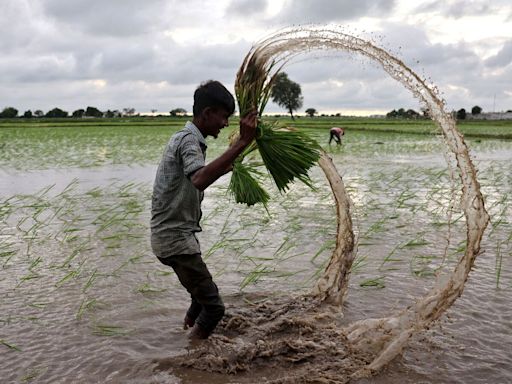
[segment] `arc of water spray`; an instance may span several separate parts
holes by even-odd
[[[395,357],[402,349],[411,335],[426,328],[431,322],[439,318],[461,294],[470,271],[480,250],[480,243],[489,219],[471,158],[463,138],[452,116],[444,110],[444,105],[435,86],[430,86],[401,61],[383,49],[366,40],[352,36],[334,28],[311,27],[285,29],[275,33],[254,46],[245,59],[244,63],[252,62],[262,66],[277,63],[274,67],[279,68],[297,55],[316,50],[328,50],[343,51],[361,54],[379,64],[392,77],[412,92],[428,109],[431,117],[442,131],[446,144],[455,157],[462,186],[462,205],[466,219],[467,233],[466,248],[465,252],[450,275],[437,281],[433,288],[413,305],[392,316],[378,319],[367,319],[356,322],[345,328],[348,339],[355,347],[371,351],[375,357],[369,365],[356,373],[358,376],[376,371]],[[338,220],[338,233],[336,246],[326,270],[315,286],[313,293],[323,300],[328,300],[341,305],[346,294],[350,269],[355,256],[353,235],[349,209],[349,201],[344,189],[343,183],[332,162],[324,153],[320,159],[319,163],[330,183],[336,203]]]

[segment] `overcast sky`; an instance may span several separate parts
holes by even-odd
[[[244,56],[255,42],[282,27],[309,23],[342,25],[347,32],[365,38],[377,38],[378,44],[395,54],[421,76],[431,79],[440,89],[449,109],[470,108],[477,104],[487,112],[512,109],[512,0],[428,0],[422,1],[388,0],[133,0],[0,0],[0,109],[10,105],[23,113],[26,109],[46,111],[57,106],[69,112],[92,105],[102,110],[132,107],[141,113],[154,109],[166,114],[175,107],[192,111],[192,94],[199,83],[208,79],[218,79],[232,91],[235,76]],[[302,111],[311,107],[322,113],[362,114],[383,113],[401,107],[419,110],[420,106],[411,94],[375,64],[358,56],[335,53],[324,57],[312,55],[284,67],[290,78],[301,85],[304,101]],[[267,106],[267,112],[286,112],[272,103]]]

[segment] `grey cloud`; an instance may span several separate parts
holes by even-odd
[[[469,2],[461,0],[455,2],[447,7],[446,14],[451,17],[456,18],[460,18],[464,16],[475,15],[480,15],[489,13],[491,11],[491,7],[486,0],[486,2]]]
[[[438,10],[444,5],[445,1],[441,0],[435,0],[437,1],[433,1],[425,3],[424,3],[416,7],[413,13],[415,14],[424,13],[428,13],[433,12]]]
[[[506,7],[511,5],[505,0],[496,0],[489,4],[489,2],[485,0],[475,0],[471,1],[463,0],[437,0],[418,6],[413,13],[428,13],[437,12],[449,17],[457,19],[466,16],[475,16],[493,14],[501,14]]]
[[[506,42],[500,51],[495,55],[489,58],[485,62],[485,64],[491,67],[504,67],[509,65],[512,61],[512,40]]]
[[[130,36],[149,32],[156,29],[162,22],[162,11],[166,9],[166,2],[163,0],[147,0],[143,2],[136,0],[112,0],[108,1],[98,0],[76,0],[72,1],[52,0],[42,0],[42,5],[46,15],[57,21],[59,23],[94,34],[113,36]]]
[[[41,27],[34,16],[37,11],[26,1],[8,1],[1,2],[0,11],[0,52],[4,55],[8,53],[25,49],[41,31]]]
[[[353,79],[363,79],[367,81],[372,81],[387,76],[379,66],[360,55],[345,53],[338,53],[331,55],[314,57],[314,55],[306,56],[304,60],[294,61],[285,66],[283,70],[289,74],[291,79],[297,82],[312,83],[330,80],[344,82]]]
[[[155,60],[157,59],[155,51],[150,48],[140,45],[135,45],[128,47],[119,47],[115,46],[103,51],[98,60],[98,72],[104,75],[111,76],[121,77],[132,72],[136,71],[147,76],[149,68],[154,69]]]
[[[185,2],[178,0],[107,0],[33,0],[41,2],[44,15],[54,21],[59,28],[83,31],[90,37],[95,35],[115,38],[132,37],[142,35],[151,38],[153,34],[161,34],[166,30],[178,27],[190,27],[197,24],[199,20],[206,20],[210,17],[215,17],[216,4],[198,0],[189,0]]]
[[[60,80],[64,79],[69,80],[73,79],[75,62],[73,57],[69,55],[64,56],[48,55],[36,57],[32,57],[28,56],[18,56],[5,59],[0,62],[0,81],[5,84],[18,82],[23,83],[35,83],[45,81]]]
[[[175,84],[197,84],[202,80],[214,78],[224,82],[233,82],[236,72],[251,44],[243,41],[231,44],[205,46],[195,45],[184,46],[177,44],[167,37],[156,36],[149,42],[144,36],[125,39],[111,39],[103,37],[84,36],[81,32],[74,31],[65,39],[48,42],[50,47],[45,47],[42,42],[37,51],[27,50],[11,56],[3,56],[0,62],[0,83],[41,83],[61,80],[65,81],[103,79],[109,84],[130,81],[160,82],[165,81]]]
[[[143,66],[155,60],[153,51],[142,46],[126,46],[122,44],[110,46],[96,46],[83,43],[83,46],[71,45],[67,48],[63,47],[59,50],[46,49],[39,52],[25,51],[0,60],[0,80],[4,82],[43,82],[60,79],[73,80],[100,78],[125,75],[136,68],[143,72]]]
[[[386,15],[392,11],[395,5],[395,0],[384,0],[380,1],[366,0],[360,0],[356,2],[351,0],[289,0],[285,5],[276,19],[288,24],[295,23],[324,23],[345,20],[349,20],[357,17],[372,16],[377,16],[381,17]]]
[[[474,52],[472,44],[462,43],[440,43],[432,44],[424,31],[415,26],[394,24],[390,23],[383,23],[384,31],[383,33],[386,49],[418,73],[421,77],[428,77],[432,78],[434,82],[466,82],[468,74],[473,74],[480,73],[484,70],[480,57]]]
[[[266,10],[267,4],[267,0],[232,0],[229,4],[226,10],[226,13],[228,17],[232,14],[237,15],[244,16],[248,17],[252,15],[257,15],[262,13]]]

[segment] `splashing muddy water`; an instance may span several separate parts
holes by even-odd
[[[446,143],[456,162],[462,189],[461,205],[465,215],[467,231],[465,252],[450,275],[439,276],[433,287],[414,304],[387,317],[361,320],[350,324],[341,324],[332,313],[328,315],[328,304],[342,305],[347,292],[349,274],[355,256],[354,241],[350,212],[350,203],[341,178],[327,155],[321,156],[320,165],[330,183],[337,206],[338,228],[336,246],[326,270],[315,286],[312,295],[255,305],[232,311],[219,328],[220,335],[215,336],[206,344],[198,347],[185,357],[178,357],[170,362],[207,371],[238,372],[265,366],[282,366],[287,363],[295,365],[293,373],[268,382],[346,382],[355,377],[363,377],[378,371],[400,353],[412,335],[425,329],[445,312],[463,292],[464,286],[476,258],[480,251],[480,243],[489,219],[468,149],[451,115],[444,110],[444,105],[435,86],[429,85],[396,57],[369,41],[336,30],[319,27],[310,27],[279,31],[255,45],[247,55],[237,77],[266,68],[269,86],[274,76],[287,63],[299,54],[312,51],[331,50],[361,54],[379,65],[393,78],[414,94],[427,108],[431,117],[442,131]]]

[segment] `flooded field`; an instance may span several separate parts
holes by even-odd
[[[185,354],[190,347],[181,323],[189,299],[173,273],[152,256],[149,241],[149,213],[152,182],[163,147],[174,129],[163,127],[72,127],[1,129],[0,178],[0,285],[3,295],[0,310],[0,374],[6,383],[259,383],[287,374],[283,367],[234,376],[181,369],[164,364],[171,357]],[[340,325],[359,319],[385,316],[412,303],[432,286],[438,274],[448,272],[465,249],[466,229],[458,200],[460,193],[457,179],[452,183],[442,140],[435,136],[348,131],[342,147],[325,147],[341,174],[354,205],[353,216],[358,252]],[[485,234],[481,251],[462,295],[437,325],[413,338],[403,354],[378,375],[359,383],[503,383],[512,381],[512,220],[512,141],[484,139],[468,139],[491,221]],[[224,176],[207,191],[203,205],[203,231],[199,236],[203,253],[229,309],[268,297],[308,292],[323,271],[335,241],[336,222],[331,192],[319,167],[312,172],[316,190],[297,184],[285,195],[276,195],[267,208],[237,206],[227,192],[228,176]],[[225,148],[228,134],[224,132],[218,140],[209,140],[209,160]],[[308,132],[321,143],[327,143],[327,133],[313,130]]]

